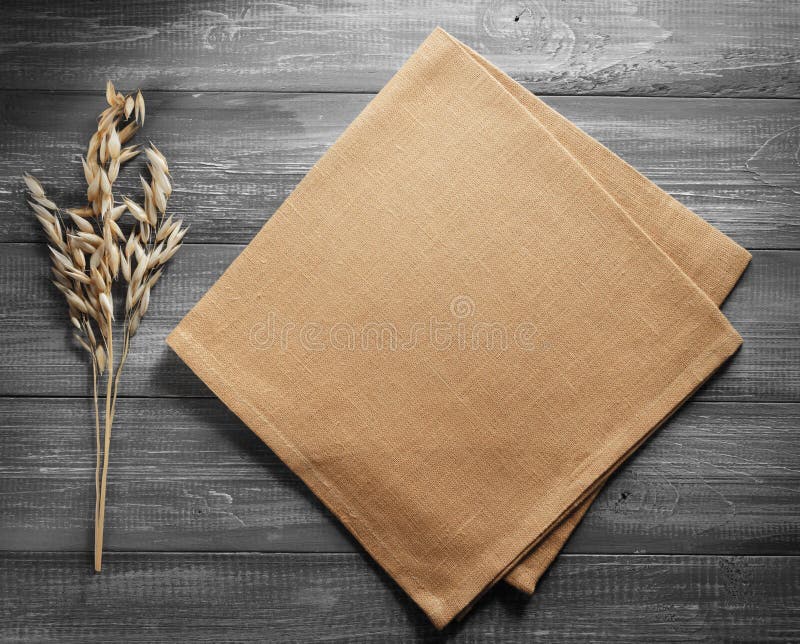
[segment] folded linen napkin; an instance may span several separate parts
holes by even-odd
[[[217,282],[168,337],[168,343],[203,380],[308,485],[439,628],[468,609],[485,590],[507,575],[513,585],[531,590],[607,478],[742,342],[717,307],[746,267],[750,254],[685,208],[446,32],[437,28],[347,129]]]

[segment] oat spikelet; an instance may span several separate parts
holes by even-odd
[[[109,80],[105,89],[106,106],[98,116],[96,130],[91,135],[81,164],[86,186],[86,203],[62,211],[47,195],[41,182],[27,172],[23,177],[29,198],[28,203],[45,235],[50,250],[52,282],[64,298],[77,345],[88,355],[92,366],[96,449],[95,570],[101,571],[109,450],[120,374],[128,355],[132,340],[150,306],[152,289],[163,273],[164,267],[180,247],[188,228],[165,213],[173,190],[169,167],[163,153],[152,144],[142,150],[129,142],[145,122],[145,102],[141,91],[125,96]],[[124,165],[138,156],[144,150],[149,179],[141,178],[141,202],[127,196],[118,201],[114,194],[114,185]],[[121,324],[123,339],[119,360],[115,365],[114,339],[115,313],[114,286],[121,274],[126,314]],[[101,433],[100,382],[105,379],[103,429]]]

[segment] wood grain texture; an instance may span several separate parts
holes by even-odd
[[[705,100],[589,97],[547,97],[547,102],[593,135],[689,207],[748,248],[767,249],[800,248],[800,170],[796,153],[800,143],[800,102],[792,100]],[[193,225],[186,243],[244,243],[250,240],[310,168],[372,97],[368,95],[338,94],[256,94],[252,93],[190,94],[169,92],[148,94],[148,120],[143,134],[157,143],[170,160],[175,186],[170,210]],[[84,202],[80,159],[95,116],[104,103],[100,95],[0,91],[0,122],[5,132],[0,142],[0,206],[6,214],[0,220],[0,241],[38,241],[36,222],[27,209],[20,175],[24,169],[36,173],[64,207]],[[119,179],[121,193],[138,194],[137,175],[143,164],[136,161]]]
[[[176,3],[150,1],[87,3],[39,0],[16,5],[4,12],[5,27],[0,33],[0,86],[8,88],[97,89],[110,77],[123,85],[142,85],[148,89],[231,89],[337,91],[377,91],[437,24],[445,28],[523,83],[545,94],[613,93],[637,95],[751,96],[798,96],[798,51],[796,35],[800,21],[800,7],[796,2],[724,0],[701,4],[688,0],[516,0],[373,2],[368,0],[293,2],[195,1]]]
[[[591,641],[595,642],[716,641],[744,642],[789,641],[800,637],[800,559],[783,557],[639,556],[566,556],[559,560],[531,599],[501,583],[462,622],[451,625],[444,633],[436,634],[423,615],[387,577],[359,554],[263,555],[108,554],[102,575],[92,575],[85,555],[13,554],[0,556],[0,588],[15,588],[0,606],[0,635],[4,640],[48,642],[160,641],[361,641],[378,642]]]
[[[800,632],[800,165],[800,52],[800,3],[777,0],[698,2],[691,0],[501,0],[373,2],[367,0],[126,2],[111,0],[100,3],[35,0],[5,5],[0,33],[0,484],[0,641],[221,641],[799,641]],[[237,255],[315,162],[437,24],[467,42],[546,100],[681,201],[754,252],[754,261],[723,309],[746,341],[741,351],[612,479],[531,600],[501,583],[466,620],[438,636],[419,611],[295,477],[164,345],[164,337]],[[177,186],[170,208],[193,225],[186,244],[158,288],[125,375],[113,443],[104,574],[89,572],[94,459],[88,376],[83,355],[72,346],[62,301],[47,281],[48,259],[25,203],[20,174],[33,170],[64,206],[82,201],[80,155],[103,100],[98,91],[109,77],[123,89],[143,87],[149,104],[145,135],[167,152]],[[138,195],[133,169],[119,179],[123,192]]]
[[[361,548],[303,485],[254,434],[217,400],[157,399],[128,399],[121,401],[113,438],[106,543],[108,550],[169,551],[353,552]],[[623,553],[800,554],[800,404],[689,403],[630,460],[604,490],[567,546],[569,553]],[[0,399],[0,550],[90,551],[93,498],[93,439],[89,402],[82,399],[43,399],[33,405],[29,399]]]
[[[744,338],[744,346],[695,397],[704,400],[799,401],[800,395],[800,301],[796,296],[800,271],[800,251],[756,251],[752,263],[722,309]],[[39,396],[90,395],[91,390],[84,354],[72,341],[64,304],[48,280],[49,265],[44,244],[5,244],[0,255],[0,296],[4,303],[4,314],[0,319],[0,335],[5,343],[3,360],[0,364],[0,395],[30,395]],[[243,247],[228,245],[192,245],[184,247],[170,265],[167,276],[154,291],[147,319],[138,334],[122,376],[121,396],[212,396],[209,390],[165,345],[164,338],[239,253]],[[270,311],[264,310],[265,321]]]

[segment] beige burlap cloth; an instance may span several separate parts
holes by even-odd
[[[467,610],[481,593],[503,578],[530,592],[607,478],[742,342],[718,307],[749,262],[749,253],[671,198],[612,153],[441,29],[435,30],[313,168],[226,272],[168,337],[168,343],[205,383],[302,479],[439,628]]]

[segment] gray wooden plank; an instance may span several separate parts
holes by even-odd
[[[800,557],[750,557],[568,556],[560,558],[531,599],[501,583],[487,595],[465,619],[437,635],[422,614],[388,577],[360,555],[284,555],[109,554],[102,575],[91,574],[87,556],[36,553],[0,555],[0,636],[6,641],[69,642],[136,641],[357,641],[412,642],[448,640],[458,642],[509,641],[653,642],[658,641],[791,641],[800,637]]]
[[[699,4],[690,0],[606,0],[591,2],[486,0],[468,2],[415,0],[407,2],[376,3],[365,0],[272,3],[212,2],[205,0],[177,3],[155,1],[86,3],[38,0],[7,6],[0,38],[0,86],[10,88],[97,89],[110,77],[126,85],[139,84],[158,89],[365,90],[377,91],[437,24],[470,44],[517,79],[543,93],[619,93],[637,95],[760,96],[798,96],[798,62],[796,34],[800,21],[800,7],[794,2],[771,1],[756,3],[727,0]]]
[[[800,401],[800,301],[796,295],[800,269],[800,251],[756,251],[752,263],[722,309],[744,338],[744,346],[696,396],[704,400]],[[0,365],[0,395],[66,396],[91,394],[85,356],[71,339],[62,298],[48,282],[49,263],[44,244],[4,244],[0,256],[0,295],[4,307],[0,322],[0,335],[4,344],[4,359]],[[190,245],[182,249],[155,290],[148,316],[137,337],[122,376],[121,395],[154,396],[211,396],[210,392],[166,346],[163,339],[238,254],[243,246],[221,245]]]
[[[360,550],[354,540],[262,442],[217,400],[155,399],[120,400],[112,447],[110,485],[106,524],[106,548],[117,551],[243,551],[349,552]],[[571,553],[751,554],[800,555],[800,404],[695,403],[689,403],[626,464],[601,494],[566,548]],[[90,551],[92,534],[94,445],[89,401],[81,399],[0,399],[0,550]]]
[[[608,146],[674,196],[748,248],[800,248],[800,169],[794,156],[800,141],[800,103],[791,100],[659,99],[590,97],[547,97],[549,103]],[[192,94],[168,92],[148,94],[148,119],[144,133],[164,150],[170,161],[176,188],[170,208],[194,226],[186,242],[246,243],[372,96],[347,94],[256,94],[252,93]],[[83,202],[83,181],[79,158],[103,100],[99,95],[28,92],[0,92],[0,109],[5,134],[0,141],[0,206],[7,214],[0,219],[0,241],[31,241],[39,238],[35,220],[27,212],[20,175],[23,170],[35,171],[60,203],[71,206]],[[137,174],[139,162],[120,178],[120,192],[138,195]]]

